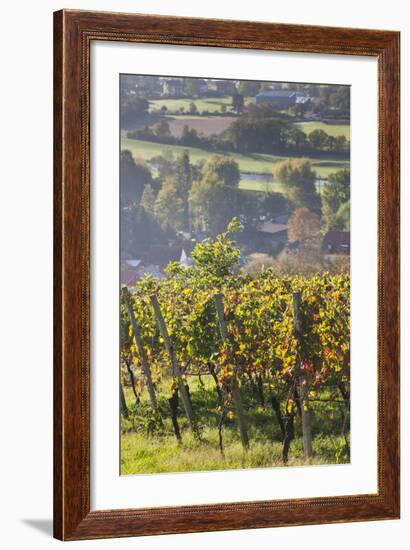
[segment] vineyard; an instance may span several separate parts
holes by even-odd
[[[166,269],[167,277],[160,280],[150,276],[140,279],[133,288],[121,290],[121,473],[147,473],[151,472],[349,462],[350,346],[350,276],[325,274],[276,278],[269,268],[251,276],[239,273],[240,252],[233,237],[240,228],[240,222],[234,218],[225,233],[197,244],[193,251],[194,267],[185,267],[173,262]]]

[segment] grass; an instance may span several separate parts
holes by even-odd
[[[222,104],[227,107],[227,112],[232,111],[232,99],[231,95],[226,97],[201,98],[197,99],[187,98],[149,100],[150,107],[150,111],[159,109],[164,106],[168,109],[169,112],[176,112],[183,107],[185,112],[188,114],[190,104],[194,103],[199,113],[204,111],[215,112],[220,112]],[[250,97],[245,99],[245,104],[250,103],[255,101],[255,99]]]
[[[219,416],[216,409],[217,401],[211,377],[203,376],[204,387],[200,386],[196,378],[189,378],[192,401],[198,424],[201,428],[201,441],[197,441],[190,432],[180,402],[179,419],[182,435],[182,443],[178,444],[173,434],[169,414],[168,404],[165,397],[165,385],[158,393],[160,409],[164,420],[164,427],[148,435],[142,425],[140,407],[134,405],[135,401],[129,388],[125,388],[126,401],[131,411],[129,419],[122,419],[121,452],[121,474],[156,473],[274,467],[282,467],[280,429],[268,403],[264,408],[249,394],[243,391],[243,399],[247,409],[246,413],[249,431],[250,450],[244,454],[234,419],[228,422],[223,431],[224,457],[219,451],[217,423]],[[296,436],[291,445],[288,466],[298,466],[343,463],[349,462],[341,432],[342,419],[338,405],[325,405],[320,408],[312,409],[312,423],[314,456],[307,460],[303,457],[303,445],[300,420],[296,422]],[[143,395],[144,406],[147,411],[146,395]]]
[[[169,124],[171,133],[175,136],[181,137],[183,129],[185,125],[192,129],[194,129],[200,134],[208,136],[212,134],[219,134],[225,131],[230,125],[234,119],[234,117],[224,116],[225,117],[213,116],[167,116],[166,119]]]
[[[341,136],[345,136],[350,141],[350,124],[327,124],[323,122],[317,121],[313,121],[311,122],[300,122],[294,124],[300,129],[307,134],[315,130],[321,130],[325,131],[329,135],[335,137]]]
[[[215,153],[197,148],[178,145],[169,145],[121,137],[121,149],[128,149],[136,158],[140,158],[147,161],[154,157],[159,155],[170,154],[176,156],[180,155],[185,150],[189,151],[191,162],[196,163],[200,161],[205,161]],[[261,154],[251,154],[247,155],[236,153],[228,153],[238,164],[241,172],[272,174],[272,165],[278,161],[289,157],[275,155]],[[323,178],[327,178],[329,174],[350,166],[350,161],[335,159],[311,158],[313,167],[319,177]]]

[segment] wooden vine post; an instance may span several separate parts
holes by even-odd
[[[158,406],[155,389],[152,381],[151,370],[147,358],[143,344],[140,331],[133,312],[130,299],[129,291],[125,286],[122,291],[123,300],[126,307],[131,324],[134,338],[137,348],[145,378],[152,408],[158,412]]]
[[[182,378],[182,374],[175,356],[173,346],[167,330],[166,324],[161,311],[157,296],[154,293],[150,298],[155,314],[157,325],[161,335],[164,340],[165,346],[170,358],[174,376],[177,378],[180,393],[183,404],[190,428],[196,437],[198,436],[193,411],[188,393]]]
[[[307,459],[313,455],[312,442],[311,423],[309,407],[309,390],[308,381],[305,374],[303,373],[299,375],[299,396],[301,413],[303,437],[304,455]],[[297,353],[299,365],[300,368],[302,362],[301,323],[300,314],[301,300],[301,296],[299,292],[293,293],[294,325],[294,333],[298,343],[298,349]]]
[[[246,451],[249,447],[249,442],[246,419],[242,403],[238,381],[236,374],[236,372],[234,372],[231,382],[232,395],[235,406],[238,426],[239,428],[242,445]],[[221,337],[224,342],[228,342],[228,337],[227,324],[224,312],[223,296],[219,293],[215,295],[215,301],[218,318]]]
[[[121,382],[120,383],[120,402],[121,412],[125,418],[128,418],[129,414],[129,413],[126,402],[123,389]]]

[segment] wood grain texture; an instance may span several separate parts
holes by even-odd
[[[399,32],[198,19],[66,10],[54,13],[54,536],[66,540],[219,530],[398,518],[400,501],[399,450],[399,194]],[[103,40],[271,50],[375,56],[378,60],[379,96],[379,170],[378,174],[379,264],[378,299],[378,494],[369,495],[146,509],[90,511],[89,482],[90,450],[89,376],[90,372],[89,231],[90,220],[89,199],[90,190],[89,169],[89,66],[91,40]]]

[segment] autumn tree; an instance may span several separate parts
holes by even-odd
[[[305,240],[317,236],[320,230],[320,220],[318,216],[305,208],[299,208],[294,212],[289,220],[288,227],[288,236],[290,241]]]

